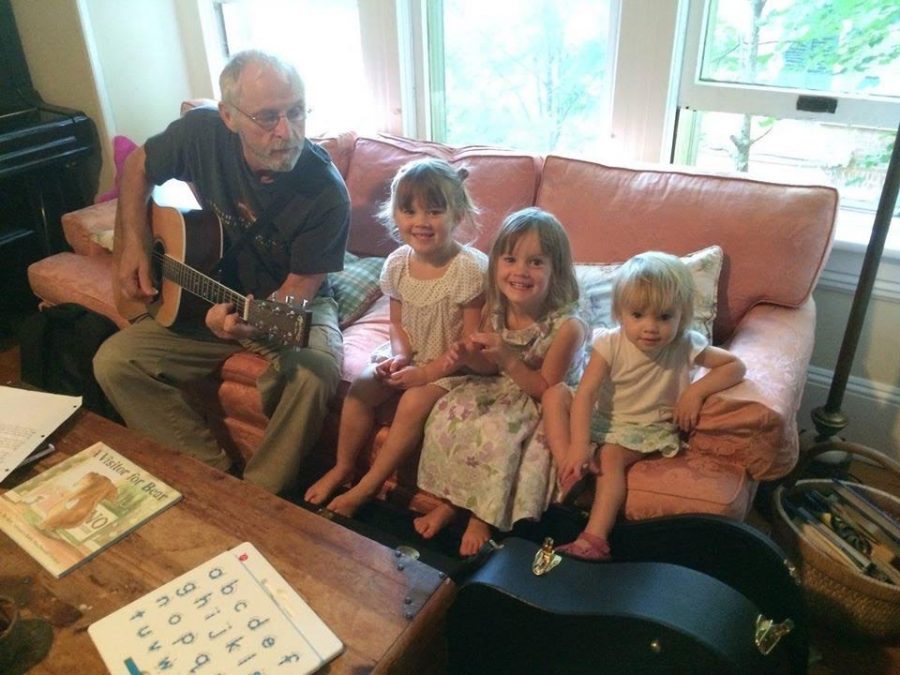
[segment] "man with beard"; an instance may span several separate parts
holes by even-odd
[[[218,107],[191,110],[129,156],[124,167],[116,220],[117,283],[120,299],[150,304],[159,293],[151,276],[151,229],[147,208],[153,187],[173,178],[190,182],[202,207],[216,215],[221,223],[226,252],[221,263],[221,282],[238,293],[260,298],[309,300],[313,318],[308,347],[281,346],[242,320],[232,303],[211,305],[202,324],[164,328],[146,313],[105,342],[93,360],[97,381],[128,426],[226,471],[231,463],[200,415],[185,399],[180,386],[209,374],[230,354],[246,348],[268,358],[270,364],[257,383],[269,422],[260,446],[245,468],[244,478],[276,494],[293,486],[301,460],[318,438],[327,407],[339,384],[342,347],[337,311],[327,274],[342,269],[349,222],[349,197],[343,181],[326,152],[305,138],[306,103],[303,82],[294,68],[269,54],[255,50],[237,53],[220,73],[221,101]]]

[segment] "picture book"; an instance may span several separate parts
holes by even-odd
[[[114,674],[179,672],[242,673],[283,673],[287,675],[302,675],[316,671],[343,651],[343,644],[310,607],[251,543],[246,542],[215,557],[91,625],[88,632],[110,672]]]
[[[16,487],[0,495],[0,528],[53,575],[59,578],[115,542],[149,519],[180,500],[180,493],[103,443],[98,442]]]

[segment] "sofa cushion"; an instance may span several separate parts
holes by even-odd
[[[717,304],[718,281],[723,259],[722,250],[717,246],[713,246],[681,257],[690,270],[696,286],[696,292],[694,296],[694,317],[693,328],[711,339]],[[584,317],[592,327],[610,328],[615,324],[611,313],[613,276],[623,263],[599,263],[595,264],[576,264],[575,269],[581,295],[580,302]]]
[[[346,382],[351,382],[357,378],[371,361],[371,354],[374,349],[388,341],[390,337],[389,300],[387,296],[381,295],[371,307],[358,319],[352,324],[343,330],[343,343],[344,357],[342,367],[342,379]]]
[[[385,256],[398,245],[377,222],[376,214],[382,203],[389,198],[390,183],[399,168],[411,160],[426,157],[440,158],[457,167],[464,167],[470,172],[465,184],[474,202],[480,210],[479,222],[482,229],[473,237],[475,245],[486,251],[507,213],[532,205],[539,178],[541,159],[537,156],[481,146],[454,148],[440,144],[381,135],[376,137],[358,137],[346,180],[351,199],[351,227],[348,250],[360,255]]]
[[[628,491],[624,508],[625,517],[629,520],[641,520],[655,517],[689,513],[710,513],[743,520],[749,511],[755,487],[741,466],[722,459],[688,449],[671,458],[667,458],[657,455],[633,464],[628,470],[627,479]]]
[[[114,261],[112,255],[88,256],[65,252],[47,257],[31,264],[27,271],[29,283],[32,290],[45,304],[52,305],[67,303],[76,303],[113,320],[120,328],[128,325],[128,321],[116,311],[112,289]]]
[[[382,294],[379,283],[381,270],[385,259],[381,257],[373,257],[361,258],[346,251],[344,261],[344,268],[341,272],[333,273],[329,275],[335,300],[338,305],[340,327],[344,329],[359,318]]]
[[[718,243],[726,255],[720,280],[718,313],[715,322],[715,343],[726,340],[745,313],[754,305],[766,302],[796,308],[809,297],[830,250],[837,204],[837,191],[830,187],[773,184],[740,176],[706,175],[685,170],[633,167],[618,167],[554,156],[547,156],[535,204],[555,214],[569,232],[576,261],[624,260],[644,250],[661,250],[680,255]]]
[[[109,256],[109,251],[97,242],[96,237],[104,233],[113,231],[117,204],[115,199],[85,207],[62,215],[61,222],[65,238],[75,253],[86,256]]]

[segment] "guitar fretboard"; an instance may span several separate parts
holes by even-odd
[[[173,281],[185,290],[213,304],[218,304],[228,302],[233,304],[238,314],[244,317],[246,297],[236,292],[212,278],[165,254],[157,251],[153,255],[161,264],[161,273],[164,278]]]

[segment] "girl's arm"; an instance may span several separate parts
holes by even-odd
[[[476,301],[478,308],[478,318],[466,314],[464,308],[464,323],[461,339],[453,344],[444,356],[445,366],[453,373],[464,366],[475,373],[485,375],[495,375],[498,371],[498,365],[483,353],[483,344],[474,340],[474,336],[483,336],[482,327],[484,320],[483,314],[484,302],[484,297],[480,296]]]
[[[705,375],[694,382],[683,392],[674,410],[674,421],[683,431],[690,431],[697,423],[701,408],[706,398],[713,394],[739,383],[745,377],[746,365],[737,357],[726,350],[713,346],[709,346],[698,355],[695,361],[697,365],[709,369]]]
[[[448,358],[450,350],[445,354],[422,366],[406,366],[392,372],[389,383],[394,386],[405,388],[424,385],[451,374],[457,370],[460,364]],[[462,313],[463,326],[462,333],[464,339],[476,330],[480,321],[483,298],[479,297],[468,304],[463,306]],[[392,328],[393,326],[393,310],[392,312]],[[392,345],[393,343],[393,330],[392,332]]]
[[[375,370],[380,377],[388,377],[406,366],[411,362],[413,354],[409,337],[402,325],[402,303],[399,299],[391,297],[389,307],[390,324],[389,328],[391,349],[392,356],[376,365]]]
[[[585,337],[585,328],[579,320],[567,320],[560,327],[547,352],[540,370],[533,370],[511,350],[506,349],[502,356],[503,361],[498,361],[498,365],[519,387],[533,398],[539,400],[547,389],[563,380],[572,363],[577,351],[583,345]]]

